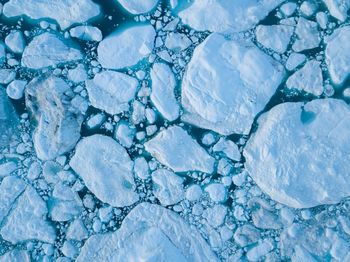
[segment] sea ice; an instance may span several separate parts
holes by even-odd
[[[350,160],[349,143],[350,114],[350,107],[342,100],[330,99],[311,100],[308,104],[300,103],[284,103],[276,106],[260,117],[258,121],[259,127],[249,140],[244,151],[244,155],[246,159],[246,167],[251,176],[261,189],[267,193],[271,198],[283,204],[296,208],[307,208],[324,204],[337,204],[341,199],[350,195],[350,190],[346,182],[349,178],[348,172]]]
[[[170,67],[163,63],[155,63],[152,68],[151,71],[152,88],[152,92],[150,97],[152,102],[158,110],[167,120],[172,121],[176,120],[179,116],[180,112],[180,108],[174,93],[176,85],[176,80],[172,71]]]
[[[202,31],[221,32],[229,33],[247,30],[253,27],[261,20],[268,15],[268,13],[278,6],[284,0],[238,0],[234,1],[230,0],[195,0],[189,7],[179,13],[179,16],[183,22],[196,30]]]
[[[348,0],[323,0],[323,1],[326,5],[331,15],[336,18],[342,22],[344,22],[348,17],[347,12],[350,8],[350,1]]]
[[[56,35],[51,33],[46,32],[35,37],[33,39],[25,49],[22,56],[22,66],[27,67],[33,69],[40,69],[48,67],[53,67],[62,64],[82,59],[82,54],[79,49],[72,46],[72,41],[62,40]]]
[[[6,91],[7,95],[12,99],[16,99],[14,100],[20,99],[23,97],[25,86],[26,88],[27,82],[26,80],[14,80],[7,86]]]
[[[184,109],[184,113],[182,117],[183,121],[196,125],[202,128],[210,129],[224,135],[228,135],[233,133],[248,134],[256,114],[262,110],[275,92],[282,80],[284,73],[283,66],[264,53],[251,43],[231,40],[227,40],[223,35],[213,33],[205,41],[196,48],[183,79],[182,86],[182,104]]]
[[[77,261],[80,262],[89,260],[94,257],[94,261],[138,261],[142,260],[149,261],[169,261],[173,262],[188,261],[219,261],[209,246],[196,229],[191,227],[179,216],[174,212],[157,205],[146,203],[142,203],[134,208],[123,221],[121,227],[115,232],[101,235],[96,235],[89,238],[83,247]]]
[[[136,15],[150,12],[153,8],[154,9],[158,2],[158,0],[117,0],[122,6],[125,9],[130,13]]]
[[[294,69],[304,62],[305,62],[306,58],[306,56],[302,54],[296,53],[291,53],[286,62],[286,69],[290,71],[294,70]]]
[[[99,45],[97,50],[98,54],[98,60],[104,68],[114,69],[118,69],[135,65],[142,59],[148,56],[152,52],[154,45],[155,36],[156,34],[154,28],[150,25],[134,25],[122,31],[118,30],[113,33],[102,40]]]
[[[8,34],[5,39],[5,42],[8,48],[13,52],[18,54],[22,53],[25,47],[25,41],[23,33],[20,31],[13,31]]]
[[[80,1],[72,0],[11,0],[4,4],[3,9],[3,14],[8,17],[12,17],[24,15],[32,19],[43,19],[47,18],[52,19],[57,21],[60,26],[62,30],[64,30],[72,25],[72,24],[85,22],[92,18],[97,16],[100,14],[100,10],[99,6],[90,0],[78,0]]]
[[[70,31],[69,31],[71,36],[82,40],[89,41],[94,41],[98,42],[102,40],[102,33],[100,29],[96,27],[92,26],[77,26],[75,27],[70,29]]]
[[[18,117],[15,112],[14,108],[9,100],[5,90],[1,85],[0,87],[0,131],[1,129],[0,136],[0,146],[8,146],[9,144],[10,139],[12,135],[18,133],[14,130],[16,130],[16,126],[19,122]]]
[[[70,165],[73,169],[84,181],[86,186],[92,191],[100,200],[113,206],[120,207],[128,206],[138,201],[138,195],[135,191],[135,185],[133,175],[133,164],[126,150],[112,138],[102,135],[92,135],[92,136],[84,138],[77,144],[75,153],[70,161]]]
[[[293,45],[292,44],[292,49],[297,52],[301,52],[301,51],[318,47],[321,40],[320,35],[319,37],[318,25],[316,22],[308,20],[302,17],[299,17],[295,32],[297,34],[297,38]]]
[[[295,28],[293,26],[283,25],[274,25],[268,26],[262,25],[258,25],[256,28],[256,35],[257,39],[261,44],[267,48],[269,48],[279,53],[283,53],[286,51]]]
[[[1,256],[0,257],[0,262],[10,262],[8,261],[15,262],[31,262],[30,255],[28,252],[28,251],[16,249],[14,249],[10,251]]]
[[[134,97],[137,90],[138,85],[138,81],[134,78],[123,73],[111,71],[103,71],[103,72],[96,74],[93,79],[86,82],[86,88],[88,92],[90,101],[92,105],[97,108],[105,111],[110,114],[117,114],[129,110],[129,103]]]
[[[164,165],[170,168],[175,172],[200,171],[207,173],[212,173],[213,171],[215,159],[208,154],[184,129],[178,126],[172,126],[157,134],[154,138],[145,143],[146,150],[160,162]]]
[[[348,76],[350,72],[350,45],[345,43],[349,43],[350,39],[350,26],[346,26],[335,30],[334,32],[327,41],[327,45],[325,53],[326,57],[326,62],[328,67],[329,73],[333,82],[338,85],[343,83]]]

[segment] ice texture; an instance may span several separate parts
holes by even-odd
[[[179,216],[174,212],[157,205],[146,203],[142,203],[135,207],[124,220],[121,227],[115,233],[101,234],[90,237],[82,248],[81,252],[77,260],[78,262],[90,260],[92,258],[96,261],[138,261],[142,260],[167,261],[219,261],[219,260],[197,230],[191,227]]]
[[[62,40],[56,34],[46,32],[35,37],[33,39],[24,50],[21,62],[23,67],[27,67],[33,69],[40,69],[48,67],[53,67],[62,64],[82,59],[82,55],[81,51],[77,48],[72,46],[72,41]]]
[[[178,126],[172,126],[157,134],[154,138],[145,143],[146,150],[150,153],[160,162],[164,165],[170,168],[175,172],[200,171],[212,174],[215,160],[182,128]]]
[[[344,22],[347,18],[348,17],[347,12],[350,8],[350,1],[348,0],[323,0],[323,1],[326,5],[331,15],[336,18],[342,22]]]
[[[118,29],[110,35],[103,39],[100,43],[97,50],[98,54],[98,60],[104,68],[114,69],[118,69],[135,65],[141,60],[146,57],[152,52],[156,33],[154,29],[151,25],[134,25],[122,31]]]
[[[122,7],[130,13],[135,15],[147,13],[154,9],[158,2],[158,0],[117,0],[122,6]]]
[[[238,0],[234,1],[230,0],[194,0],[192,4],[187,8],[179,13],[179,16],[183,22],[196,30],[202,31],[221,32],[230,33],[244,31],[253,27],[261,20],[267,16],[269,12],[279,5],[284,0]]]
[[[82,139],[77,145],[75,153],[70,161],[70,165],[73,169],[84,181],[89,190],[93,193],[102,201],[116,207],[122,207],[131,205],[140,199],[135,191],[135,185],[133,175],[133,164],[126,150],[117,142],[111,138],[103,135],[97,135],[97,134]]]
[[[63,79],[47,74],[45,74],[34,79],[27,85],[26,91],[26,103],[32,114],[38,123],[33,135],[33,139],[35,150],[39,158],[43,160],[50,160],[68,152],[74,148],[80,136],[80,129],[83,118],[83,113],[72,106],[72,92],[68,84]]]
[[[89,99],[92,105],[97,108],[105,111],[110,114],[117,114],[129,110],[129,102],[134,98],[138,85],[137,79],[123,73],[112,71],[103,71],[103,72],[96,74],[92,80],[87,81],[86,86],[89,95]]]
[[[12,105],[9,100],[4,88],[0,85],[0,131],[1,129],[0,136],[0,146],[7,146],[13,134],[16,134],[16,126],[19,122],[18,118]]]
[[[294,31],[294,27],[293,26],[283,25],[274,25],[268,26],[262,25],[258,25],[256,28],[256,35],[258,42],[259,42],[264,46],[273,50],[279,53],[283,53],[286,51],[290,41],[292,35]]]
[[[248,134],[256,114],[262,110],[275,92],[281,82],[284,75],[284,71],[283,66],[260,50],[250,42],[232,40],[228,40],[222,35],[214,33],[208,37],[205,41],[196,48],[184,76],[182,84],[182,105],[184,109],[183,121],[193,124],[202,128],[210,129],[224,135],[229,135],[233,133]]]
[[[102,40],[102,33],[100,29],[96,27],[92,26],[77,26],[75,27],[70,29],[70,31],[69,31],[71,36],[82,40],[89,41],[96,41],[98,42]]]
[[[319,99],[305,104],[300,102],[294,103],[290,102],[277,105],[258,119],[259,128],[251,137],[244,151],[244,155],[246,159],[246,168],[251,176],[261,189],[267,193],[271,198],[283,204],[296,208],[307,208],[325,204],[335,204],[350,195],[350,190],[346,182],[349,178],[348,170],[350,152],[348,143],[349,139],[350,117],[350,108],[344,101],[333,99]]]
[[[100,14],[100,10],[99,6],[90,0],[22,0],[11,0],[4,4],[3,9],[3,14],[8,17],[13,17],[20,16],[24,15],[32,19],[43,19],[47,18],[52,19],[57,21],[60,26],[62,30],[64,30],[72,25],[76,23],[82,23],[87,21],[92,18],[97,16]]]

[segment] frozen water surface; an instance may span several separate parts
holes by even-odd
[[[350,261],[350,196],[349,171],[350,89],[349,0],[69,0],[2,0],[0,7],[0,261],[160,261]]]

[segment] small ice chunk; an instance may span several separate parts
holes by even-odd
[[[322,29],[326,29],[327,27],[328,21],[328,17],[326,13],[324,12],[319,12],[316,14],[316,18],[317,22]]]
[[[69,62],[79,60],[83,58],[82,54],[79,49],[73,47],[72,42],[67,40],[63,40],[55,34],[45,32],[33,38],[33,39],[25,49],[22,56],[22,66],[27,67],[33,69],[40,69],[48,67],[54,67],[60,64],[68,63]]]
[[[195,184],[189,186],[186,191],[185,195],[187,200],[192,201],[196,201],[200,199],[203,193],[202,189],[199,185]]]
[[[11,173],[18,169],[18,167],[16,163],[12,161],[8,161],[10,162],[7,162],[0,164],[0,178],[10,175]]]
[[[28,251],[18,249],[14,249],[10,251],[1,256],[0,257],[0,262],[30,262],[31,260],[30,255],[28,252]]]
[[[49,18],[57,21],[60,26],[62,30],[64,30],[72,25],[72,24],[85,22],[94,17],[98,16],[100,13],[100,7],[91,0],[78,0],[80,1],[72,0],[39,0],[10,0],[4,5],[3,10],[3,14],[8,17],[13,17],[20,16],[24,15],[30,18],[35,20]]]
[[[318,27],[317,23],[306,19],[302,17],[299,17],[297,26],[296,27],[295,32],[298,36],[292,47],[294,51],[298,52],[309,49],[315,48],[319,46],[321,39],[319,34]]]
[[[149,152],[160,162],[176,172],[185,172],[198,170],[207,173],[212,173],[213,171],[215,159],[208,154],[185,130],[178,126],[172,126],[162,131],[152,139],[145,143],[145,149]]]
[[[323,0],[323,1],[326,5],[331,15],[339,20],[339,21],[344,22],[348,18],[348,14],[347,13],[350,8],[350,1],[348,0]]]
[[[204,211],[203,216],[207,221],[208,224],[213,227],[216,228],[223,224],[224,222],[225,217],[227,213],[227,207],[223,205],[219,204],[217,204],[210,208],[208,208]]]
[[[135,96],[137,89],[138,85],[138,81],[134,78],[123,73],[112,71],[104,71],[104,72],[96,74],[94,78],[86,82],[86,88],[88,92],[90,101],[92,105],[97,108],[105,111],[110,114],[117,114],[129,110],[129,103]]]
[[[16,99],[14,100],[20,99],[23,97],[25,86],[26,88],[27,82],[28,81],[22,80],[14,80],[7,86],[6,91],[7,95],[12,99]]]
[[[246,162],[246,168],[250,175],[262,190],[274,200],[294,208],[308,208],[325,204],[335,204],[345,197],[350,196],[350,189],[345,182],[349,179],[349,170],[350,157],[349,136],[350,120],[350,108],[344,101],[335,99],[321,99],[312,101],[306,104],[289,102],[277,105],[268,112],[262,115],[258,120],[259,128],[249,139],[244,151]]]
[[[100,113],[96,114],[92,116],[88,119],[86,123],[89,129],[93,129],[98,127],[102,125],[102,124],[105,120],[106,118],[104,114],[103,113]]]
[[[117,0],[121,5],[124,9],[125,9],[130,13],[135,15],[147,13],[153,10],[159,1],[157,0]]]
[[[249,261],[260,261],[260,259],[274,249],[274,247],[273,240],[268,238],[263,240],[255,246],[250,249],[247,253],[247,257]]]
[[[297,8],[297,4],[293,2],[288,2],[284,4],[283,4],[280,9],[284,15],[288,17],[292,15],[296,9]]]
[[[303,54],[295,53],[291,53],[286,63],[286,69],[290,71],[294,70],[297,67],[301,64],[306,60],[306,56]]]
[[[96,27],[92,26],[87,26],[83,25],[85,26],[77,26],[69,30],[71,36],[77,38],[81,40],[88,41],[93,41],[100,42],[102,39],[102,33],[100,29]]]
[[[68,71],[67,78],[71,81],[75,83],[79,83],[84,81],[87,79],[87,75],[86,70],[83,64],[79,64],[76,68],[70,69]]]
[[[268,26],[262,25],[258,25],[256,28],[256,35],[257,39],[262,45],[279,53],[283,53],[286,51],[290,41],[292,35],[294,31],[294,27],[293,26],[283,25],[274,25]]]
[[[224,139],[225,138],[220,138],[218,142],[213,146],[213,151],[216,152],[222,152],[229,158],[236,161],[240,161],[241,157],[241,155],[238,147],[235,143],[230,140]]]
[[[170,32],[167,36],[165,42],[165,46],[169,49],[176,51],[184,50],[185,49],[189,47],[192,43],[191,41],[185,34]]]
[[[300,11],[306,16],[308,17],[313,15],[315,13],[316,9],[317,6],[311,1],[305,1],[301,4],[300,9]]]
[[[119,142],[121,145],[127,148],[129,148],[133,145],[133,141],[135,136],[136,130],[135,128],[130,126],[126,121],[121,121],[116,128],[115,133],[115,137]]]
[[[14,80],[16,76],[16,72],[12,69],[0,69],[0,84],[7,84]]]
[[[71,240],[71,239],[79,241],[81,241],[87,238],[89,234],[87,229],[82,220],[81,219],[77,219],[73,221],[68,228],[66,236],[67,239]]]
[[[217,137],[212,133],[214,132],[208,132],[204,134],[202,138],[202,143],[207,146],[209,146],[213,144],[214,144],[217,139]]]
[[[350,43],[350,26],[347,26],[336,29],[327,41],[327,45],[325,53],[326,57],[326,61],[331,78],[334,83],[338,85],[343,83],[348,76],[350,72],[350,45],[345,43]]]
[[[210,129],[224,135],[229,135],[233,133],[248,134],[255,117],[265,106],[272,96],[283,79],[284,71],[283,66],[260,50],[250,42],[231,40],[226,39],[223,35],[213,33],[207,39],[196,48],[183,79],[182,86],[182,105],[185,113],[181,116],[183,121],[196,125],[202,128]]]
[[[82,248],[79,256],[77,262],[89,261],[92,258],[97,261],[190,261],[217,262],[219,260],[198,231],[194,227],[190,227],[181,217],[174,212],[157,205],[146,203],[141,203],[134,208],[123,221],[121,227],[115,232],[111,233],[94,235],[87,240]]]
[[[93,193],[102,201],[116,207],[122,207],[131,205],[137,201],[139,197],[135,191],[135,186],[132,169],[133,164],[126,150],[112,138],[102,135],[92,135],[81,140],[77,145],[75,153],[70,161],[70,165],[73,169],[84,181],[89,190]]]
[[[150,25],[135,25],[128,28],[123,31],[118,30],[113,33],[102,40],[99,45],[97,50],[98,56],[98,60],[104,68],[114,69],[118,69],[135,65],[141,60],[146,57],[152,52],[154,45],[155,36],[156,34],[154,28]]]
[[[251,1],[243,0],[194,0],[192,4],[187,8],[179,13],[179,17],[182,19],[183,23],[187,24],[194,29],[199,31],[224,32],[230,33],[244,31],[250,29],[266,16],[284,0],[249,0]]]
[[[153,189],[153,194],[157,197],[161,204],[165,206],[169,205],[173,205],[183,200],[184,196],[184,192],[183,185],[184,179],[180,177],[173,172],[165,169],[158,169],[152,173]]]
[[[17,54],[21,54],[23,51],[26,45],[23,33],[20,31],[16,31],[13,31],[8,34],[5,39],[5,42],[8,48],[13,52]]]
[[[138,177],[141,179],[145,179],[149,178],[150,174],[149,173],[149,166],[145,158],[143,157],[139,157],[134,160],[134,171],[137,177]]]
[[[1,129],[0,136],[0,146],[5,146],[7,147],[10,143],[12,137],[17,135],[18,134],[18,130],[17,125],[19,121],[18,117],[6,93],[4,88],[0,85],[0,131]]]
[[[309,93],[313,94],[316,96],[320,96],[323,92],[323,82],[322,71],[320,67],[320,62],[313,60],[309,60],[304,66],[289,77],[286,83],[287,88],[290,89],[302,90]]]
[[[155,63],[152,68],[151,71],[152,88],[152,92],[150,97],[152,102],[158,110],[167,120],[172,121],[176,120],[179,116],[180,112],[180,108],[174,93],[176,85],[176,81],[173,73],[170,67],[163,63]]]
[[[226,189],[223,184],[219,183],[212,183],[207,186],[206,186],[205,190],[209,195],[210,199],[215,202],[222,202],[226,200],[227,198],[227,193]]]

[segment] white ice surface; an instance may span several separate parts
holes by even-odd
[[[90,0],[19,0],[11,0],[4,4],[3,10],[3,14],[8,17],[14,17],[24,15],[32,19],[39,19],[48,18],[56,20],[60,26],[62,30],[63,30],[71,26],[72,24],[85,22],[92,18],[97,16],[100,14],[100,10],[99,6]]]
[[[5,41],[5,42],[7,46],[12,52],[17,53],[22,53],[26,45],[23,33],[20,31],[12,31],[6,36]]]
[[[276,106],[259,118],[258,122],[259,126],[248,142],[244,151],[244,155],[246,159],[246,167],[251,176],[261,189],[267,193],[271,198],[288,206],[298,208],[307,208],[324,204],[336,204],[343,198],[350,195],[350,189],[346,183],[349,179],[350,148],[349,144],[350,108],[344,101],[333,99],[320,99],[305,104],[301,103],[284,103]]]
[[[98,54],[98,60],[104,68],[114,69],[118,69],[135,65],[142,59],[148,56],[152,51],[156,34],[154,28],[150,25],[135,25],[121,31],[119,30],[116,31],[102,40],[99,45],[97,50]]]
[[[102,33],[100,29],[96,27],[92,26],[77,26],[75,27],[70,29],[70,31],[69,31],[71,36],[82,40],[89,41],[96,41],[98,42],[102,40]]]
[[[50,33],[45,32],[33,38],[33,39],[28,45],[25,49],[23,53],[21,62],[23,67],[27,67],[33,69],[40,69],[82,59],[82,54],[78,48],[72,47],[71,42],[65,40],[61,40],[57,35]]]
[[[175,93],[174,93],[176,85],[176,80],[174,74],[169,66],[163,63],[155,63],[152,68],[151,71],[152,88],[152,92],[150,97],[152,102],[160,113],[164,116],[163,117],[170,121],[176,120],[179,116],[180,112],[180,108],[178,103],[175,97]]]
[[[79,256],[77,262],[87,261],[92,259],[97,262],[116,261],[167,261],[171,262],[194,261],[219,261],[209,246],[196,229],[191,227],[179,216],[175,213],[160,206],[147,203],[142,203],[135,207],[122,222],[122,226],[116,232],[100,235],[96,235],[89,238],[83,247]]]
[[[84,180],[85,184],[93,194],[102,201],[116,207],[122,207],[131,205],[137,201],[139,197],[135,191],[135,186],[132,169],[133,164],[126,150],[112,138],[102,135],[92,135],[92,136],[84,138],[77,145],[75,153],[70,161],[70,165],[77,174]]]
[[[6,91],[7,94],[10,98],[18,100],[17,99],[22,99],[24,92],[24,90],[27,84],[27,81],[25,80],[14,80],[7,86]]]
[[[222,35],[214,33],[196,48],[183,79],[182,86],[182,105],[184,109],[183,121],[196,125],[202,128],[210,129],[224,135],[228,135],[234,133],[239,133],[248,134],[256,114],[262,110],[275,92],[282,80],[284,73],[283,66],[264,53],[251,43],[241,41],[228,40]]]
[[[164,165],[170,168],[175,172],[200,171],[207,173],[212,173],[213,171],[215,159],[208,154],[184,129],[178,126],[172,126],[157,134],[154,138],[145,143],[146,150],[160,162]]]
[[[134,97],[137,89],[138,83],[137,79],[134,78],[123,73],[111,71],[103,71],[103,72],[96,74],[93,79],[86,82],[86,88],[88,92],[91,105],[97,108],[105,111],[110,114],[117,114],[129,110],[129,103]]]
[[[315,21],[308,20],[302,17],[299,17],[295,32],[298,36],[296,40],[292,46],[292,49],[297,52],[301,52],[301,51],[318,47],[321,40],[318,29],[318,25]]]
[[[158,0],[117,0],[121,5],[124,9],[125,9],[130,13],[135,15],[140,14],[147,13],[154,9],[158,2]]]
[[[268,15],[268,13],[284,1],[282,0],[234,0],[236,1],[228,0],[194,0],[192,4],[187,8],[179,13],[179,16],[183,22],[196,30],[203,31],[207,30],[213,32],[230,32],[228,33],[244,31],[251,28],[257,24],[261,20]]]
[[[348,17],[347,12],[350,8],[350,0],[323,0],[323,1],[326,5],[331,15],[336,18],[342,22],[344,22]]]

